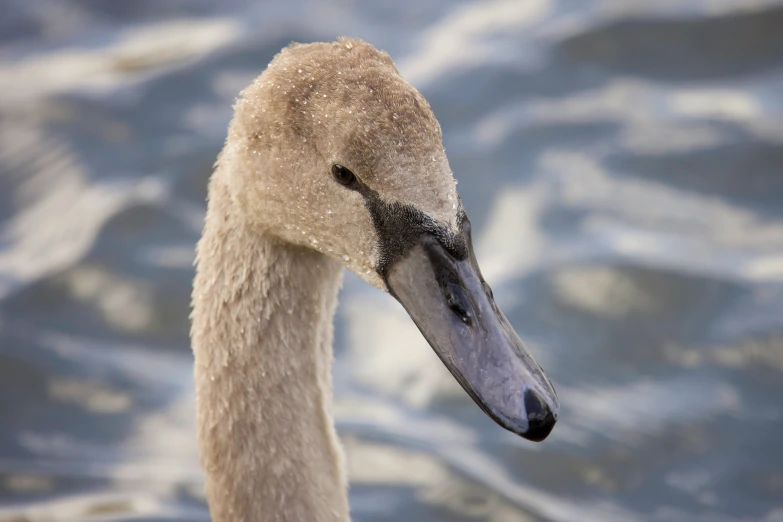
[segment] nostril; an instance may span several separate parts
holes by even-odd
[[[532,441],[541,441],[545,439],[552,430],[556,422],[555,417],[545,400],[533,388],[526,388],[523,393],[523,398],[526,415],[528,422],[528,429],[522,436]]]
[[[448,307],[459,317],[461,321],[467,325],[471,326],[471,314],[469,310],[469,303],[468,298],[461,286],[449,283],[443,290]]]

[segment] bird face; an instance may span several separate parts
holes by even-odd
[[[440,127],[424,97],[402,79],[388,56],[361,41],[342,39],[335,43],[297,46],[286,48],[240,97],[229,132],[233,150],[226,150],[218,161],[225,166],[234,200],[252,226],[285,242],[321,252],[344,265],[371,284],[392,294],[405,308],[433,349],[475,402],[500,425],[531,440],[541,440],[549,434],[557,418],[559,406],[556,393],[540,366],[533,360],[495,302],[490,287],[483,278],[473,251],[470,222],[460,201],[442,143]]]

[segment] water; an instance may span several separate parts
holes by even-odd
[[[428,97],[444,129],[446,147],[474,228],[480,264],[506,314],[557,385],[563,409],[556,431],[541,445],[524,441],[497,428],[463,393],[395,302],[349,275],[336,321],[336,415],[349,459],[353,513],[356,521],[783,521],[783,13],[783,3],[755,1],[497,0],[486,2],[231,2],[185,1],[1,0],[0,5],[0,512],[0,521],[208,520],[195,448],[187,316],[193,246],[201,229],[206,181],[225,134],[232,99],[288,41],[326,40],[343,33],[362,37],[389,51],[406,77]]]

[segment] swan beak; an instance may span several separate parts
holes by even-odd
[[[481,275],[472,247],[469,221],[465,218],[461,233],[466,247],[464,255],[455,255],[431,233],[424,233],[410,250],[390,267],[386,275],[386,282],[391,294],[401,303],[439,357],[466,391],[484,412],[504,428],[532,441],[543,441],[554,427],[559,413],[559,404],[554,388],[542,369],[525,348],[521,340],[495,302],[490,288]]]

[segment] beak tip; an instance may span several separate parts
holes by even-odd
[[[527,387],[523,392],[523,396],[525,411],[527,416],[528,426],[526,432],[519,434],[525,438],[532,441],[537,442],[543,441],[552,431],[557,420],[557,416],[538,392],[531,388]]]

